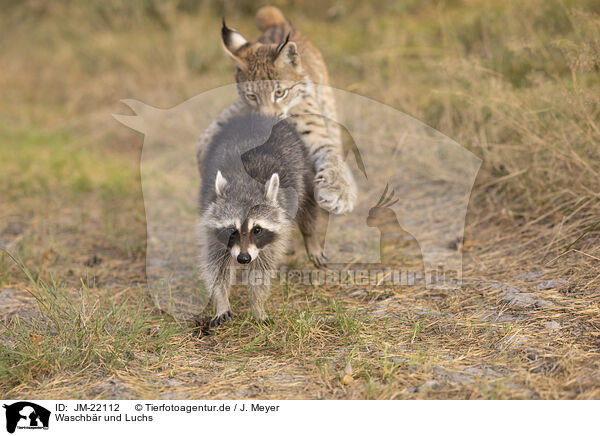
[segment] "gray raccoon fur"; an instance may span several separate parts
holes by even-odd
[[[293,127],[286,122],[256,114],[237,116],[228,121],[213,138],[206,151],[202,169],[199,236],[201,251],[201,265],[203,280],[215,307],[215,314],[210,326],[219,325],[233,316],[229,304],[229,294],[234,266],[246,268],[251,307],[256,318],[264,320],[266,316],[264,305],[270,291],[271,274],[284,259],[295,220],[304,238],[309,258],[319,267],[325,258],[316,231],[317,218],[320,211],[313,194],[314,171],[304,145]]]

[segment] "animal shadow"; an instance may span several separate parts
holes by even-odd
[[[370,209],[366,222],[367,226],[377,228],[380,233],[380,262],[385,265],[402,266],[411,269],[422,271],[424,269],[420,245],[414,236],[400,226],[398,218],[392,206],[400,200],[395,197],[395,192],[393,189],[388,195],[389,184],[387,184],[379,200],[375,206]]]

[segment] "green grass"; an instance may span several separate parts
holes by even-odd
[[[5,124],[0,126],[0,135],[3,139],[0,148],[0,187],[9,200],[15,200],[22,196],[45,196],[57,192],[63,195],[81,196],[95,192],[104,198],[116,200],[132,194],[132,181],[135,177],[134,166],[117,158],[95,150],[91,144],[82,145],[82,141],[77,139],[77,135],[67,130],[46,131],[29,128],[16,129]]]
[[[148,370],[169,360],[174,352],[173,339],[188,336],[190,331],[151,313],[143,300],[130,298],[114,299],[108,294],[96,295],[83,284],[78,292],[69,291],[65,286],[54,281],[48,282],[35,277],[25,266],[20,265],[32,284],[30,294],[35,300],[40,315],[25,319],[18,316],[0,330],[3,340],[0,346],[0,387],[4,393],[17,386],[37,384],[41,381],[64,374],[108,374],[131,367]],[[152,355],[153,359],[145,361],[138,356],[142,354]]]

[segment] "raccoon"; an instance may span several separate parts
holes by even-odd
[[[210,326],[219,325],[232,317],[228,296],[235,267],[246,268],[251,307],[255,317],[260,320],[266,319],[264,304],[270,292],[270,276],[285,255],[295,220],[302,234],[309,258],[319,267],[325,260],[316,227],[319,209],[313,195],[314,172],[305,148],[295,130],[288,122],[256,114],[247,114],[231,118],[214,136],[207,149],[203,164],[200,206],[200,229],[201,265],[204,282],[215,308],[215,315],[211,321]]]
[[[262,33],[257,42],[249,42],[241,34],[227,26],[223,20],[222,33],[223,48],[234,64],[239,98],[219,115],[207,129],[198,142],[198,160],[201,164],[207,144],[216,130],[233,115],[253,112],[284,117],[288,117],[306,146],[315,171],[314,185],[316,189],[315,197],[322,208],[332,213],[341,214],[352,211],[357,197],[357,189],[353,176],[342,155],[342,144],[339,126],[331,120],[335,118],[335,101],[328,83],[328,73],[321,54],[302,33],[295,29],[276,7],[266,6],[258,10],[256,17],[256,25]]]

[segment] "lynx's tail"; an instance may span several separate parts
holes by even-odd
[[[285,24],[289,24],[285,17],[279,9],[273,6],[264,6],[259,9],[256,14],[255,19],[256,25],[261,32],[264,32],[270,28],[274,26]]]

